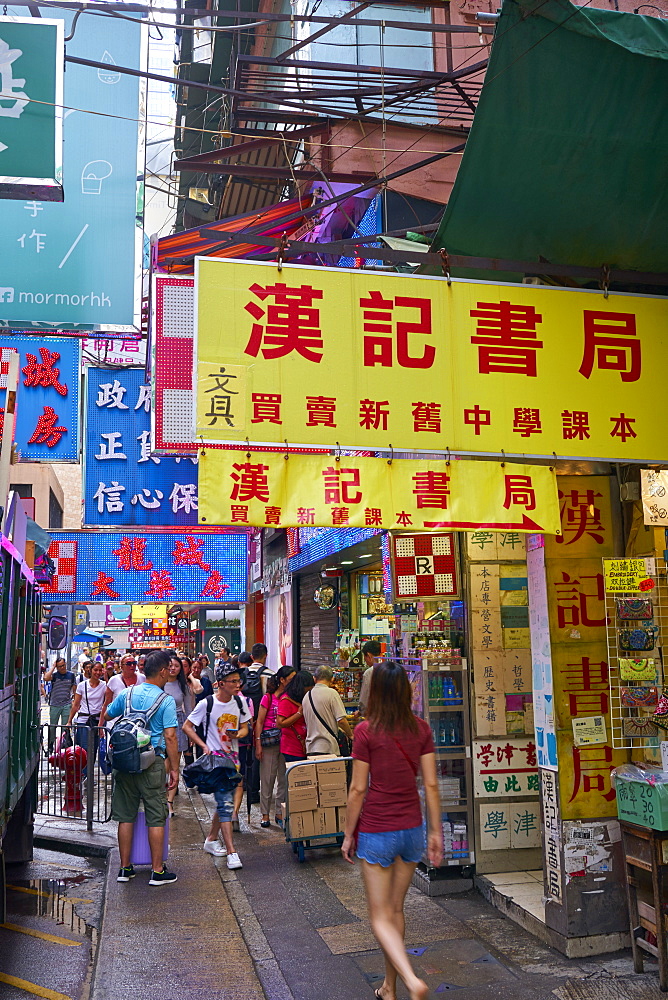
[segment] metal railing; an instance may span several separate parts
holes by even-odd
[[[39,763],[36,813],[86,823],[87,830],[91,832],[94,823],[107,823],[111,817],[111,803],[113,780],[112,773],[105,774],[106,767],[101,766],[99,748],[99,730],[85,726],[68,726],[44,724],[40,727],[41,750]]]

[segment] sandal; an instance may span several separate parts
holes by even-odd
[[[261,828],[270,828],[270,824],[271,825],[269,820],[262,820],[260,824]]]
[[[279,828],[283,829],[283,820],[282,816],[274,816],[275,822]]]

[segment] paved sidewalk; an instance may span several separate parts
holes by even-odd
[[[115,882],[119,866],[118,850],[111,850],[107,875],[105,910],[91,1000],[127,1000],[132,997],[152,1000],[266,1000],[253,962],[212,857],[201,850],[204,836],[192,805],[183,788],[177,800],[177,818],[172,821],[169,867],[179,875],[174,885],[148,887],[149,867],[138,869],[138,876],[128,884]]]
[[[91,1000],[246,1000],[371,1000],[383,977],[383,960],[369,927],[359,867],[346,864],[337,850],[310,852],[306,863],[299,864],[279,828],[260,829],[257,807],[253,808],[250,827],[242,815],[242,831],[234,838],[245,867],[229,872],[224,861],[203,853],[202,844],[215,801],[181,789],[171,830],[170,866],[180,877],[175,885],[149,889],[147,868],[130,884],[117,884],[118,854],[113,850],[108,864],[106,909]],[[629,951],[586,961],[570,960],[542,944],[490,906],[476,891],[431,900],[412,887],[407,898],[407,945],[419,974],[428,982],[433,995],[458,990],[461,1000],[612,1000],[655,1000],[658,996],[657,976],[650,961],[645,976],[634,976]],[[405,1000],[406,992],[400,987],[398,1000]]]

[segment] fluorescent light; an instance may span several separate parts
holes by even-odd
[[[344,560],[346,561],[341,561],[340,565],[351,565],[355,562],[352,560]]]
[[[367,553],[366,554],[362,554],[361,553],[360,558],[371,558],[375,555],[372,553]]]

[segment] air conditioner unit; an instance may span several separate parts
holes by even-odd
[[[637,482],[629,482],[620,484],[620,500],[632,502],[640,499],[640,484]]]

